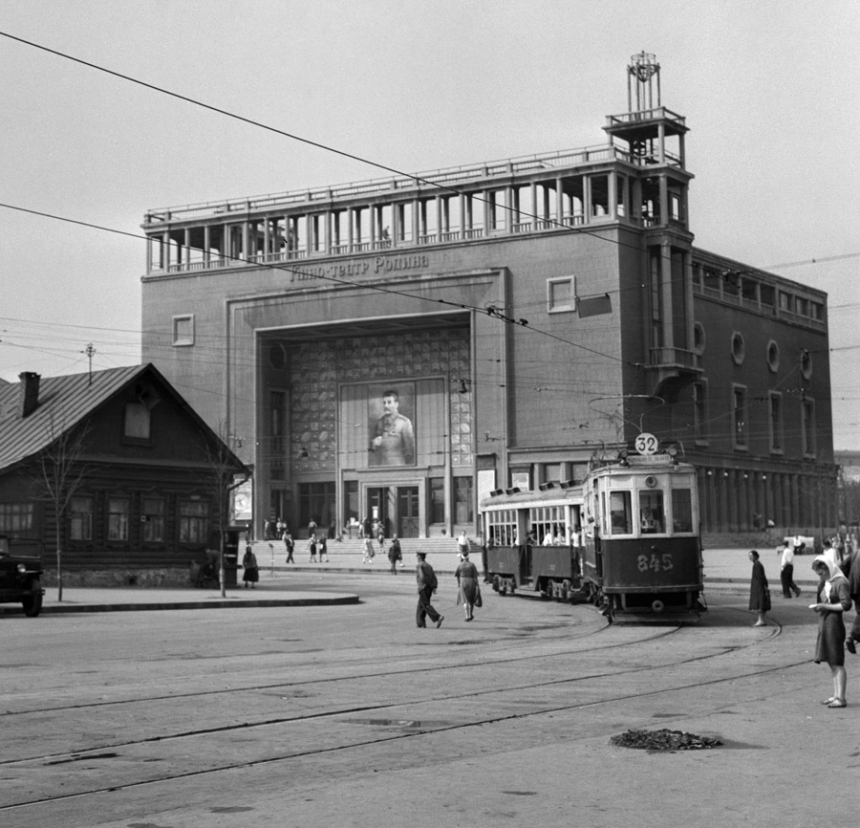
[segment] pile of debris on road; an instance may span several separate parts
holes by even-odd
[[[611,737],[611,743],[616,746],[641,749],[652,751],[668,751],[709,749],[723,744],[720,740],[679,731],[663,729],[657,731],[629,730],[620,735]]]

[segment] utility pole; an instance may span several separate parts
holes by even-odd
[[[84,352],[88,357],[89,362],[88,381],[88,385],[92,385],[92,358],[96,351],[92,343],[88,343]]]

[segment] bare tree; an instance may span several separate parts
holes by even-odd
[[[46,425],[49,441],[48,445],[40,451],[36,457],[33,475],[44,499],[51,503],[55,519],[55,536],[57,571],[58,601],[63,601],[63,550],[65,518],[72,500],[89,472],[89,467],[82,461],[90,428],[89,424],[85,422],[73,428],[66,428],[63,422],[59,422],[52,416]]]
[[[215,521],[218,533],[219,585],[222,598],[226,596],[225,556],[226,530],[229,517],[229,493],[234,487],[234,477],[237,471],[237,459],[227,443],[230,439],[225,423],[221,422],[217,432],[217,440],[213,441],[209,435],[201,432],[201,440],[208,462],[208,479],[215,507]]]

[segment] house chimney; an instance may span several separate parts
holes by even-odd
[[[20,386],[21,414],[22,419],[27,417],[38,407],[39,399],[39,389],[41,376],[33,372],[24,372],[19,374]]]

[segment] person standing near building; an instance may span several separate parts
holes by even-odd
[[[251,546],[247,545],[245,551],[242,563],[244,571],[243,580],[246,589],[250,582],[251,588],[255,588],[255,584],[259,581],[259,571],[257,561]]]
[[[848,580],[849,588],[849,593],[854,605],[855,615],[851,628],[847,633],[845,646],[850,653],[857,654],[856,642],[860,641],[860,550],[854,548],[851,553],[844,561],[842,569]]]
[[[325,534],[318,536],[317,544],[319,556],[319,563],[324,563],[322,562],[328,563],[327,550],[327,540]]]
[[[372,564],[375,553],[373,542],[373,539],[369,534],[364,537],[364,552],[363,563],[370,563]]]
[[[458,603],[463,606],[465,614],[465,621],[470,622],[474,617],[474,606],[480,606],[480,589],[478,581],[478,571],[476,565],[470,561],[468,552],[461,556],[461,561],[455,573],[458,584]]]
[[[470,542],[465,530],[460,533],[457,540],[458,546],[458,552],[461,557],[464,555],[468,555],[470,551]]]
[[[796,597],[800,597],[801,591],[793,581],[794,561],[794,552],[790,543],[786,540],[783,547],[777,551],[781,553],[781,565],[780,576],[784,598],[791,598],[792,594]]]
[[[819,615],[819,628],[815,651],[815,663],[826,662],[830,668],[833,680],[833,695],[821,703],[830,708],[843,708],[847,706],[846,697],[847,676],[844,664],[844,657],[846,638],[843,615],[851,606],[851,600],[849,583],[839,568],[827,557],[821,555],[814,558],[812,566],[813,570],[820,578],[815,603],[809,607]]]
[[[749,558],[753,565],[750,588],[749,610],[757,613],[757,620],[753,626],[767,626],[766,614],[771,608],[769,587],[764,568],[759,559],[759,553],[753,549],[749,554]]]
[[[294,561],[293,554],[295,545],[289,530],[285,530],[283,538],[287,554],[286,563],[295,563]]]
[[[317,548],[317,539],[315,535],[311,533],[308,543],[309,558],[309,562],[316,562],[317,560],[316,556]]]
[[[426,616],[430,618],[437,628],[441,627],[444,617],[437,612],[431,603],[432,594],[436,591],[438,584],[433,568],[426,560],[426,553],[418,551],[417,556],[416,574],[418,597],[418,602],[416,612],[416,623],[419,628],[426,627]]]
[[[390,562],[390,568],[391,574],[397,574],[397,565],[402,559],[402,552],[400,542],[396,534],[394,534],[388,549],[388,558]]]

